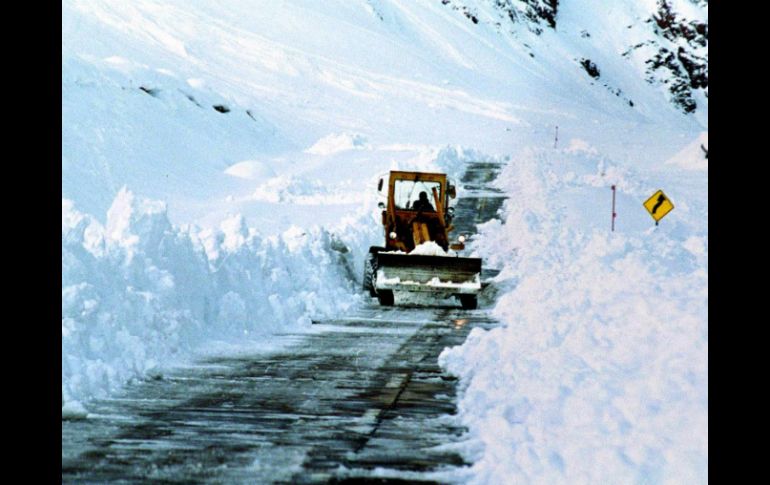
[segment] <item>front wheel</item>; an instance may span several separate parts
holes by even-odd
[[[374,289],[374,280],[376,276],[376,254],[368,253],[364,264],[363,287],[364,291],[368,291],[369,295],[373,297],[377,295]]]
[[[464,294],[460,296],[460,301],[463,309],[476,309],[478,305],[477,300],[477,295]]]
[[[392,306],[394,303],[394,296],[393,291],[389,290],[381,290],[377,295],[380,305],[385,306]]]

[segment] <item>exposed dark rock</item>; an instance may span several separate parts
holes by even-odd
[[[577,62],[582,66],[589,76],[597,80],[600,78],[600,72],[595,63],[588,59],[584,58]],[[634,103],[624,95],[621,89],[612,86],[606,82],[601,83],[609,92],[626,101],[630,107],[634,107]],[[593,85],[596,84],[592,82],[589,84]]]
[[[213,108],[217,111],[221,113],[228,113],[230,110],[227,106],[223,105],[214,105]]]
[[[580,63],[588,74],[593,78],[598,79],[600,76],[600,72],[598,68],[595,63],[588,59],[583,58]]]
[[[149,88],[144,86],[140,86],[139,89],[148,94],[154,97],[158,97],[160,90],[155,88]]]
[[[197,106],[199,107],[203,107],[202,106],[197,100],[197,99],[190,94],[183,91],[182,92],[186,98]]]
[[[707,60],[699,57],[692,53],[685,50],[684,48],[680,47],[677,53],[677,58],[685,69],[690,80],[691,87],[696,89],[708,87],[708,83]]]
[[[658,49],[652,57],[645,61],[648,66],[646,73],[648,82],[667,84],[673,103],[686,113],[691,113],[696,110],[697,104],[693,97],[693,90],[703,90],[704,95],[708,97],[708,64],[707,51],[701,55],[697,53],[708,47],[708,25],[702,22],[680,19],[666,0],[658,0],[658,9],[648,21],[653,24],[655,33],[670,43],[668,48],[653,40],[649,45]],[[707,2],[693,1],[697,5],[707,7]],[[642,45],[632,47],[629,52]]]
[[[558,8],[558,0],[520,0],[527,5],[526,14],[527,18],[535,22],[539,22],[541,19],[547,22],[550,27],[555,29],[556,25],[556,16]]]
[[[494,20],[487,22],[498,28],[502,25],[523,24],[531,31],[539,35],[542,31],[543,24],[555,29],[556,25],[556,17],[558,9],[558,0],[482,0],[491,4],[499,14],[504,23]],[[440,0],[442,4],[460,12],[475,24],[481,23],[477,13],[471,8],[467,6],[463,0]]]

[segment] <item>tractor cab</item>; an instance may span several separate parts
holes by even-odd
[[[450,199],[455,197],[455,187],[449,183],[445,174],[416,172],[391,171],[389,179],[387,197],[387,205],[382,204],[383,210],[382,215],[386,238],[385,247],[389,250],[411,251],[417,246],[427,241],[433,241],[445,251],[451,249],[463,249],[457,244],[451,245],[448,234],[453,228],[451,224],[454,209],[449,207]],[[384,180],[380,179],[379,189],[382,194]]]

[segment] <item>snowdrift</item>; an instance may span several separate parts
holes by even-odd
[[[688,175],[699,190],[682,191],[675,174],[668,174],[668,184],[679,188],[677,208],[655,229],[640,202],[652,192],[653,182],[628,169],[621,169],[577,142],[564,150],[530,150],[509,163],[497,183],[511,198],[506,203],[504,221],[487,222],[475,246],[491,266],[503,268],[497,283],[503,290],[492,313],[505,325],[489,331],[474,329],[464,345],[443,351],[439,363],[461,378],[460,416],[471,430],[464,451],[474,464],[465,477],[469,483],[505,483],[514,477],[523,483],[707,483],[708,454],[708,293],[706,176]],[[621,192],[617,232],[609,232],[609,185],[616,184]],[[586,206],[575,212],[576,191]],[[590,205],[606,210],[606,217],[597,217]]]
[[[168,220],[165,204],[136,197],[124,188],[112,203],[105,226],[90,216],[80,213],[69,200],[62,201],[62,382],[63,404],[110,394],[131,378],[140,377],[189,358],[198,345],[215,340],[267,339],[270,332],[293,326],[299,329],[310,324],[309,316],[329,316],[347,309],[358,301],[356,267],[351,250],[333,234],[323,229],[296,230],[265,238],[248,229],[240,215],[225,220],[218,229],[200,230],[193,227],[174,227]]]

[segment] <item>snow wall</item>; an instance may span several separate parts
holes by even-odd
[[[614,165],[584,143],[576,141],[564,150],[531,149],[519,154],[503,170],[496,183],[510,198],[505,202],[503,220],[486,222],[474,246],[489,266],[503,269],[496,279],[500,294],[492,313],[503,325],[491,330],[473,329],[464,345],[444,350],[439,364],[460,378],[460,417],[470,430],[461,450],[474,465],[461,476],[469,483],[506,483],[514,476],[519,483],[706,483],[708,466],[708,316],[707,171],[660,172],[661,179]],[[659,186],[677,187],[676,209],[656,228],[640,204]],[[618,218],[615,232],[610,232],[610,185],[618,187]]]
[[[224,220],[218,229],[178,228],[169,223],[165,203],[138,198],[123,188],[108,211],[106,225],[78,211],[70,200],[62,201],[62,381],[63,405],[77,408],[87,398],[107,396],[131,379],[186,359],[201,343],[265,338],[278,329],[310,326],[310,317],[329,317],[357,303],[357,272],[362,263],[354,261],[350,248],[331,232],[322,229],[294,230],[265,238],[248,229],[239,215]]]

